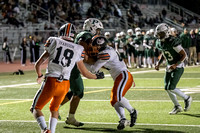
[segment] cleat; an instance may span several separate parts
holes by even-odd
[[[134,112],[130,114],[131,119],[130,123],[130,127],[133,127],[135,125],[137,117],[137,112],[134,108]]]
[[[78,121],[74,118],[68,118],[67,116],[67,120],[64,122],[69,125],[73,125],[77,127],[83,126],[85,124],[83,123]]]
[[[174,106],[173,110],[170,112],[168,113],[171,115],[173,115],[183,111],[182,107],[179,105],[178,106]]]
[[[185,104],[184,110],[185,112],[189,110],[191,106],[192,98],[193,97],[189,96],[188,99],[184,100]]]
[[[129,121],[124,118],[119,121],[119,125],[117,127],[118,130],[121,130],[125,128],[125,126],[126,126],[130,125],[130,121]]]

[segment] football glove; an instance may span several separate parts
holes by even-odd
[[[103,72],[99,72],[99,70],[96,74],[97,79],[103,79],[104,77],[104,73]]]

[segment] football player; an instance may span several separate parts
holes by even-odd
[[[65,98],[61,104],[61,106],[63,105],[71,99],[69,113],[65,122],[67,124],[73,125],[78,127],[83,125],[85,124],[76,120],[74,115],[75,115],[77,108],[81,98],[83,97],[84,93],[84,87],[82,79],[79,71],[76,65],[75,65],[72,71],[70,79],[70,90],[67,94]],[[89,60],[87,55],[93,55],[95,51],[91,51],[90,47],[88,46],[90,41],[91,41],[92,36],[96,34],[100,34],[101,30],[103,29],[103,25],[101,21],[95,18],[87,18],[89,19],[85,20],[83,27],[83,31],[79,33],[76,37],[74,41],[74,43],[79,44],[83,46],[86,52],[85,54],[85,58],[84,62],[93,62],[93,61],[90,57]]]
[[[68,23],[60,27],[59,33],[59,37],[49,37],[45,45],[45,50],[35,65],[36,72],[38,76],[37,83],[41,83],[44,77],[41,71],[41,64],[48,59],[48,65],[47,70],[45,75],[45,79],[41,87],[36,94],[34,98],[31,110],[40,127],[42,131],[47,132],[55,133],[57,123],[58,115],[58,110],[59,106],[63,100],[69,89],[70,85],[69,80],[71,71],[75,64],[77,64],[77,67],[84,76],[90,79],[99,79],[104,77],[103,73],[93,74],[88,71],[83,62],[85,52],[83,46],[79,45],[73,43],[76,32],[74,24]],[[50,108],[51,115],[49,119],[49,128],[47,128],[44,116],[41,110],[51,100],[49,108]]]
[[[151,30],[147,31],[146,35],[144,37],[143,44],[145,48],[146,46],[145,51],[144,66],[145,68],[146,66],[146,61],[148,65],[148,68],[150,68],[154,67],[154,54],[155,44],[154,29],[149,29]]]
[[[132,85],[135,86],[133,78],[131,74],[128,70],[125,63],[122,60],[116,51],[111,47],[107,45],[107,41],[108,42],[104,36],[97,35],[92,38],[92,45],[94,48],[95,46],[98,51],[97,60],[94,65],[87,66],[88,70],[89,70],[94,73],[98,72],[101,67],[103,67],[108,70],[112,77],[114,81],[114,85],[111,91],[111,98],[110,102],[111,104],[115,109],[118,115],[120,120],[117,129],[121,130],[125,128],[125,126],[129,125],[130,127],[134,126],[137,118],[137,112],[130,104],[128,100],[124,97],[126,93],[131,87]],[[128,110],[130,114],[131,121],[126,120],[125,114],[124,112],[124,108]]]
[[[141,68],[142,66],[143,59],[144,55],[144,51],[143,40],[143,36],[140,31],[137,30],[136,35],[136,36],[133,40],[133,44],[136,50],[136,61],[137,65],[136,68]]]
[[[170,35],[170,29],[168,25],[164,23],[160,23],[156,28],[155,33],[156,38],[157,38],[156,42],[156,46],[161,52],[162,50],[162,54],[160,59],[155,67],[156,70],[159,70],[159,67],[162,62],[164,59],[165,57],[167,64],[166,71],[164,80],[165,84],[165,89],[168,94],[174,105],[174,106],[173,110],[168,113],[172,115],[183,111],[181,106],[178,101],[176,95],[177,95],[184,99],[185,104],[184,111],[188,111],[190,108],[192,100],[192,97],[187,95],[183,93],[180,89],[176,88],[176,86],[182,75],[184,71],[184,61],[187,57],[187,56],[182,46],[181,45],[181,41],[178,37],[174,37]]]
[[[133,54],[134,58],[134,64],[136,64],[136,55],[134,54],[136,54],[135,50],[136,51],[135,49],[136,48],[131,45],[130,46],[130,41],[131,43],[136,36],[134,35],[136,34],[134,34],[132,29],[128,29],[127,32],[126,38],[126,42],[128,54],[128,68],[129,68],[133,67],[131,65],[131,59]]]

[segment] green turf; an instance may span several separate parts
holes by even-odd
[[[108,77],[102,80],[94,80],[84,79],[85,90],[85,94],[80,104],[76,114],[76,118],[81,121],[87,123],[82,127],[75,127],[66,125],[64,122],[69,110],[69,103],[65,104],[59,111],[62,118],[58,123],[56,130],[59,133],[67,132],[74,133],[84,133],[121,132],[135,132],[176,133],[181,133],[185,132],[192,133],[199,133],[200,129],[200,67],[194,67],[192,68],[186,68],[184,73],[177,87],[184,90],[184,92],[193,92],[190,94],[193,98],[193,103],[190,111],[181,113],[177,115],[169,115],[168,113],[173,107],[173,105],[164,89],[164,83],[163,79],[164,75],[164,71],[153,71],[145,73],[133,73],[135,84],[136,82],[136,87],[129,90],[125,97],[130,100],[131,105],[139,111],[138,116],[137,125],[131,128],[127,127],[122,131],[117,131],[116,128],[118,121],[118,117],[114,109],[110,104],[110,90],[112,89],[113,83],[112,78]],[[0,78],[0,133],[36,133],[40,132],[38,126],[29,110],[34,96],[40,85],[36,84],[11,87],[1,87],[1,86],[30,83],[35,83],[36,79],[36,75],[34,71],[26,71],[24,75],[12,75],[9,73],[1,73]],[[48,105],[44,107],[43,111],[45,115],[46,121],[48,121],[49,113]],[[145,71],[151,69],[130,69],[131,72]],[[180,103],[184,108],[184,103],[182,99],[178,97]],[[129,119],[129,115],[126,110],[126,117]]]

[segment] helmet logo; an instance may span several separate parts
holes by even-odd
[[[105,42],[104,38],[99,39],[101,38],[97,38],[97,44],[100,45],[104,43]]]

